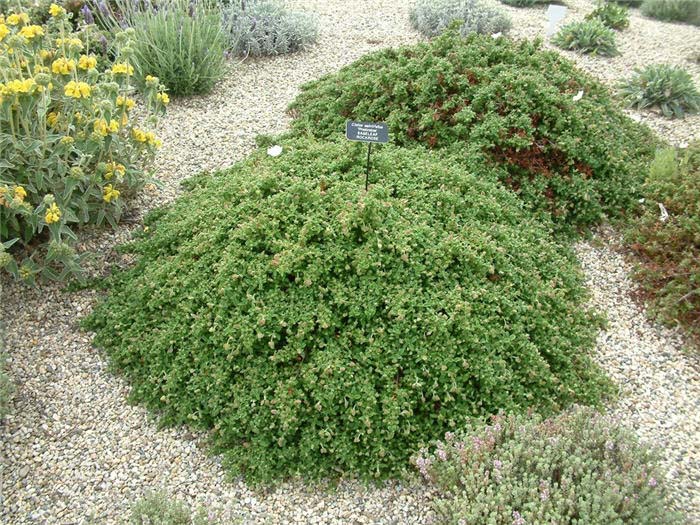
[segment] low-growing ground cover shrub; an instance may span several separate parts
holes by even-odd
[[[700,25],[700,3],[696,0],[645,0],[641,6],[641,10],[644,15],[660,20],[674,22],[681,22],[696,25]]]
[[[247,0],[243,1],[233,0],[223,7],[224,27],[229,39],[229,46],[236,54],[247,56],[279,55],[303,50],[314,44],[318,38],[318,21],[313,15],[288,9],[280,0]]]
[[[150,79],[144,92],[146,122],[131,119],[135,101],[130,98],[132,69],[129,35],[121,32],[117,41],[116,63],[104,72],[97,69],[97,59],[71,29],[64,9],[54,4],[51,8],[52,18],[48,27],[33,25],[26,14],[14,13],[0,20],[0,195],[0,267],[23,279],[32,279],[39,274],[50,279],[80,274],[78,259],[67,241],[76,237],[70,225],[110,223],[115,226],[123,210],[123,197],[139,191],[147,179],[143,169],[152,157],[160,142],[153,133],[141,128],[154,123],[155,115],[161,113],[168,100],[157,78]]]
[[[600,20],[594,19],[577,22],[573,22],[562,27],[552,40],[553,44],[563,49],[577,51],[581,53],[605,56],[614,56],[618,54],[615,39],[615,33]]]
[[[659,319],[673,325],[679,323],[687,329],[691,338],[700,343],[700,143],[696,143],[683,150],[668,149],[659,151],[653,163],[644,187],[646,200],[643,213],[640,218],[631,225],[627,233],[627,240],[640,262],[636,277],[641,283],[644,296],[651,300],[652,309]],[[659,204],[663,205],[668,217],[664,218]]]
[[[600,221],[605,214],[615,215],[634,208],[647,162],[653,155],[655,141],[649,131],[625,116],[611,99],[607,89],[555,52],[542,51],[538,42],[521,42],[471,35],[464,39],[449,30],[432,42],[370,54],[335,73],[303,86],[302,92],[291,106],[293,132],[299,136],[312,135],[326,139],[342,139],[346,120],[386,121],[390,128],[392,142],[404,146],[419,144],[454,152],[456,163],[463,164],[475,154],[483,156],[484,160],[505,168],[500,172],[502,182],[515,191],[535,210],[551,215],[560,229],[583,227]]]
[[[148,232],[131,247],[137,265],[109,283],[110,295],[85,323],[96,332],[95,345],[102,347],[133,384],[132,397],[161,412],[164,422],[189,424],[211,430],[212,439],[230,467],[256,482],[303,474],[313,478],[351,474],[367,478],[397,474],[403,471],[413,450],[471,416],[534,407],[547,413],[574,402],[597,403],[608,391],[608,383],[588,356],[596,335],[596,319],[586,310],[580,273],[569,249],[550,240],[549,230],[525,211],[514,193],[499,187],[486,167],[474,164],[468,171],[421,148],[410,150],[388,146],[373,155],[369,192],[364,189],[364,147],[346,143],[320,144],[308,140],[283,142],[283,154],[275,159],[260,151],[233,169],[194,181],[191,192],[147,219]]]
[[[496,5],[486,0],[419,0],[410,12],[410,20],[414,28],[427,37],[434,37],[442,33],[453,23],[457,20],[463,22],[459,30],[463,36],[471,33],[490,34],[508,31],[511,26],[510,17]]]
[[[537,416],[494,416],[489,424],[472,424],[462,431],[447,434],[444,441],[438,442],[432,452],[424,451],[413,460],[425,478],[444,494],[434,505],[438,515],[438,522],[455,525],[464,523],[510,525],[557,523],[582,523],[593,525],[624,524],[643,525],[682,524],[682,518],[668,509],[668,499],[661,470],[656,466],[656,453],[639,444],[635,435],[608,417],[601,416],[591,409],[577,407],[546,421]]]
[[[666,117],[682,117],[687,113],[697,113],[700,109],[700,94],[688,72],[680,67],[662,64],[648,66],[642,69],[636,69],[634,75],[619,87],[620,94],[628,106],[643,109],[657,106]]]
[[[136,76],[141,86],[145,85],[147,76],[157,76],[172,95],[183,96],[208,93],[223,75],[225,64],[224,53],[227,47],[227,39],[222,23],[222,14],[220,6],[213,2],[181,0],[160,0],[156,2],[133,2],[129,0],[116,0],[114,9],[104,2],[93,4],[93,10],[98,21],[113,33],[120,32],[125,25],[133,29],[134,37],[131,47],[133,51],[132,61]]]
[[[608,1],[604,3],[599,4],[594,11],[585,16],[586,20],[600,20],[606,27],[617,30],[623,30],[629,26],[629,13],[628,8]]]

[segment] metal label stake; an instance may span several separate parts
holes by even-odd
[[[371,148],[373,143],[383,144],[389,142],[389,132],[387,123],[376,123],[349,121],[346,124],[346,138],[351,141],[368,143],[366,170],[365,190],[368,191],[370,168]]]

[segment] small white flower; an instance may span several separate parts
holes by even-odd
[[[638,202],[640,203],[644,203],[645,202],[645,198],[640,198]]]
[[[494,33],[490,36],[494,39],[497,39],[502,36],[502,32],[495,32],[497,33]]]
[[[282,152],[283,148],[279,145],[275,145],[267,149],[268,156],[269,155],[275,157],[279,156]]]
[[[658,205],[660,209],[660,220],[661,222],[665,222],[669,219],[669,215],[665,207],[662,203],[658,203]]]
[[[581,90],[571,99],[575,102],[577,102],[583,98],[584,92],[585,91]]]
[[[688,148],[689,144],[686,142],[682,142],[684,143],[680,143],[678,147],[682,149]]]

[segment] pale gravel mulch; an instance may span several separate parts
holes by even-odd
[[[0,429],[0,523],[124,523],[130,504],[149,488],[162,488],[192,504],[204,504],[252,523],[427,523],[429,493],[415,482],[393,483],[373,489],[348,481],[333,489],[312,488],[301,482],[290,483],[269,494],[252,492],[242,481],[227,482],[217,458],[207,457],[200,437],[184,429],[159,429],[148,411],[125,403],[129,388],[107,370],[103,357],[90,344],[90,336],[80,331],[77,324],[98,298],[94,292],[62,293],[56,285],[30,290],[2,278],[2,311],[7,348],[11,356],[10,373],[18,388],[12,414]],[[127,238],[145,209],[170,201],[178,194],[178,182],[199,172],[228,166],[252,150],[255,135],[283,132],[289,120],[284,111],[302,83],[334,71],[371,50],[415,42],[420,38],[408,27],[408,3],[400,0],[295,0],[321,16],[321,44],[303,54],[250,61],[235,68],[210,96],[174,101],[160,131],[164,144],[157,163],[164,187],[145,194],[133,216],[133,224],[125,224],[116,232],[87,232],[83,237],[83,248],[97,252],[95,267],[122,262],[111,247]],[[647,320],[643,311],[630,298],[629,265],[611,247],[580,243],[576,247],[592,292],[592,305],[607,312],[609,327],[599,338],[597,358],[622,387],[621,401],[610,409],[646,440],[662,445],[677,508],[687,512],[690,520],[700,522],[700,375],[694,361],[682,353],[680,336]],[[611,59],[585,57],[564,53],[612,85],[629,74],[630,69],[653,60],[684,64],[700,84],[700,69],[684,60],[693,48],[700,48],[700,30],[688,26],[653,22],[634,14],[631,26],[619,39],[623,56]],[[676,122],[645,114],[641,118],[670,141],[678,144],[700,135],[700,116]],[[508,9],[514,18],[514,36],[544,35],[544,9]],[[589,0],[570,0],[572,18],[580,17],[591,8]]]

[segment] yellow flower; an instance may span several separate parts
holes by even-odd
[[[53,55],[53,51],[42,49],[39,53],[41,59],[44,61],[52,57]]]
[[[103,200],[109,204],[112,200],[116,200],[119,197],[120,193],[118,190],[114,189],[112,185],[108,183],[103,189]]]
[[[13,13],[8,16],[6,20],[7,24],[12,25],[19,25],[20,23],[29,24],[30,20],[28,15],[25,13]]]
[[[113,65],[111,70],[113,74],[121,74],[132,75],[134,71],[132,66],[128,64],[124,63],[117,63]]]
[[[158,93],[156,97],[158,101],[160,101],[164,105],[168,105],[170,101],[169,97],[167,93]]]
[[[105,119],[99,119],[94,121],[94,132],[104,137],[108,134],[108,127],[107,123]]]
[[[133,128],[132,131],[132,137],[138,142],[144,143],[148,141],[147,134],[143,131],[137,128]]]
[[[45,220],[46,224],[51,224],[55,223],[59,221],[61,216],[61,212],[55,202],[47,208],[45,216]]]
[[[52,127],[55,127],[57,123],[59,118],[59,114],[55,112],[50,112],[46,117],[48,125]]]
[[[157,83],[159,80],[158,78],[151,75],[147,75],[145,78],[146,83],[153,84],[153,83]]]
[[[118,121],[114,120],[110,120],[109,127],[110,134],[111,133],[117,133],[119,130],[119,125]]]
[[[106,167],[106,171],[104,177],[105,179],[109,180],[115,175],[120,178],[125,175],[125,166],[121,164],[112,161],[112,162],[107,163]]]
[[[88,70],[96,67],[97,61],[95,57],[85,55],[81,55],[78,64],[79,69]]]
[[[33,39],[35,37],[44,35],[43,27],[36,25],[28,25],[21,28],[19,34],[29,40]]]
[[[76,98],[86,98],[90,97],[91,93],[91,89],[90,85],[84,82],[80,82],[70,81],[64,88],[64,94],[71,97]]]
[[[75,61],[72,59],[67,59],[60,57],[52,63],[51,69],[54,74],[68,75],[75,70]]]
[[[65,136],[60,139],[60,143],[64,145],[70,145],[74,143],[75,141],[73,137],[67,136]]]
[[[56,47],[66,46],[79,50],[83,49],[83,45],[82,41],[78,38],[56,38]]]
[[[15,198],[21,201],[23,201],[27,194],[26,190],[21,186],[16,186],[14,189],[14,194]]]
[[[121,95],[117,97],[116,101],[116,105],[119,107],[125,106],[127,110],[131,110],[135,105],[135,101],[132,99],[127,97],[123,97]]]
[[[4,23],[0,23],[0,43],[9,33],[9,29]]]
[[[54,3],[52,3],[49,8],[49,12],[52,17],[58,17],[62,16],[66,14],[66,10],[62,7]]]
[[[6,186],[0,186],[0,206],[9,206],[7,203],[6,196],[9,191],[8,187]]]
[[[24,80],[16,80],[8,81],[5,85],[1,90],[2,94],[24,94],[29,93],[36,85],[36,81],[32,78]]]

